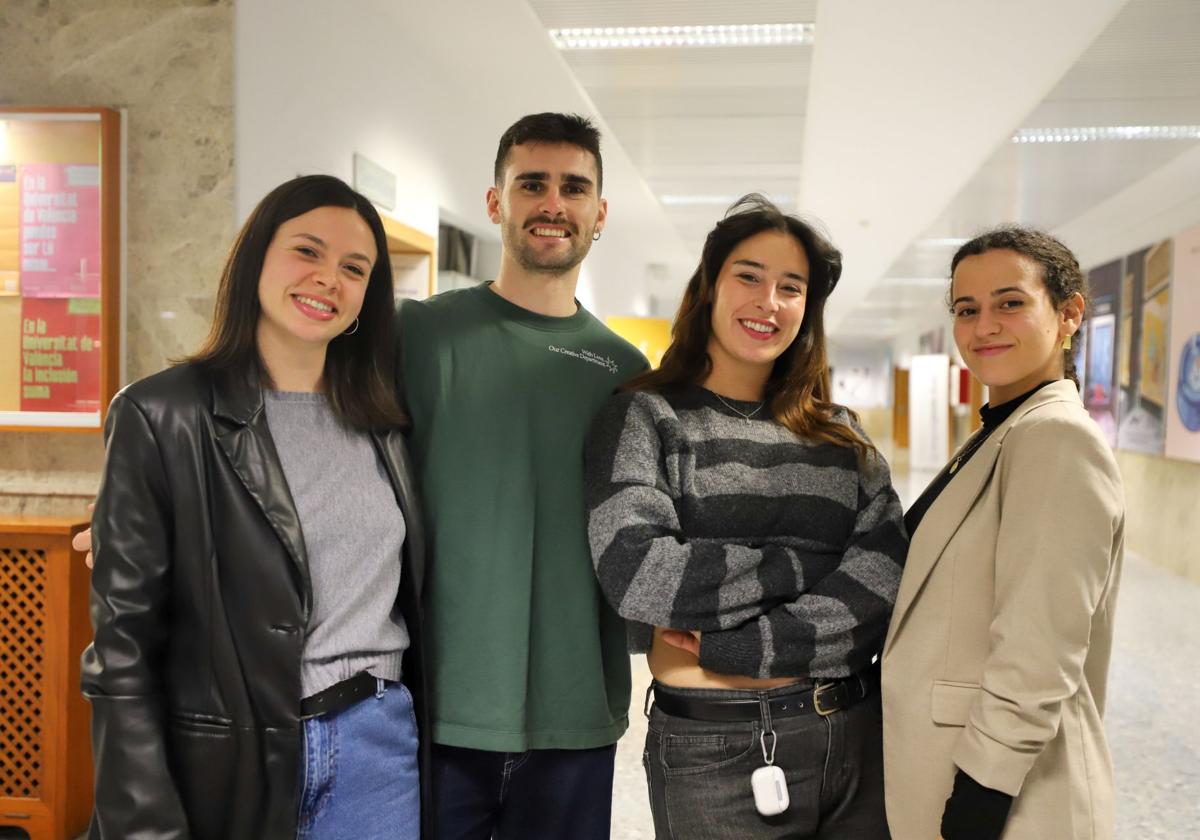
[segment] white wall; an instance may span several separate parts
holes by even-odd
[[[1200,148],[1192,148],[1105,201],[1053,231],[1077,254],[1084,271],[1175,234],[1200,221]]]
[[[862,345],[848,346],[836,341],[830,341],[828,345],[829,364],[833,370],[832,385],[832,401],[855,409],[882,408],[890,406],[892,401],[892,362],[890,348],[884,344],[867,346]]]
[[[504,129],[524,114],[547,110],[577,112],[593,117],[603,130],[604,190],[611,211],[603,239],[594,246],[581,275],[579,298],[599,315],[644,311],[648,305],[645,280],[651,264],[667,263],[682,277],[692,261],[653,195],[598,114],[524,0],[410,2],[406,0],[240,0],[235,5],[235,202],[240,220],[271,187],[298,174],[324,172],[351,180],[353,152],[363,154],[399,176],[394,218],[436,237],[440,210],[474,234],[498,237],[483,209],[498,140]]]
[[[893,338],[890,345],[891,358],[896,366],[902,368],[909,368],[911,357],[930,352],[921,346],[921,337],[930,331],[942,330],[942,352],[950,356],[951,363],[962,367],[962,359],[955,345],[950,317],[948,313],[943,312],[932,316]]]

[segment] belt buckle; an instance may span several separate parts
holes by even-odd
[[[818,684],[813,690],[812,697],[814,709],[819,716],[828,716],[840,710],[840,707],[828,708],[823,707],[821,699],[823,693],[834,689],[838,687],[839,683],[834,682]]]

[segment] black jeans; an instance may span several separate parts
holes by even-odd
[[[616,745],[580,750],[532,750],[516,754],[434,745],[432,755],[438,840],[609,840]]]
[[[811,714],[772,719],[777,739],[774,763],[785,772],[791,806],[779,816],[761,817],[755,806],[750,781],[752,772],[765,764],[761,743],[762,722],[707,722],[669,716],[655,706],[651,709],[644,758],[657,840],[810,840],[885,840],[889,837],[884,807],[881,709],[878,689],[853,707],[825,717]],[[700,699],[758,698],[760,692],[728,690],[671,688],[670,692]],[[770,696],[796,691],[794,685],[760,693]]]

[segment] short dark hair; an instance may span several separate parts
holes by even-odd
[[[789,347],[776,359],[764,395],[774,419],[800,436],[854,448],[864,455],[874,448],[851,428],[832,419],[831,390],[823,316],[825,303],[842,274],[842,254],[816,226],[796,216],[784,213],[764,196],[752,192],[736,201],[708,234],[697,269],[688,282],[671,331],[671,343],[657,369],[642,374],[625,385],[624,389],[665,392],[683,385],[701,384],[713,369],[708,349],[712,333],[712,314],[719,274],[733,250],[743,241],[763,232],[778,232],[791,236],[803,249],[809,264],[804,313],[799,332]]]
[[[494,166],[494,180],[497,187],[502,185],[505,166],[512,146],[533,143],[570,144],[591,153],[595,161],[597,173],[597,194],[602,193],[603,167],[600,149],[600,133],[588,118],[579,115],[550,112],[543,112],[522,117],[505,131],[500,140]]]
[[[262,313],[257,291],[268,247],[281,224],[317,208],[329,206],[354,209],[372,231],[378,256],[370,273],[356,331],[338,336],[328,345],[323,376],[324,391],[337,418],[349,428],[365,431],[401,427],[408,423],[396,396],[393,372],[395,355],[394,290],[386,236],[379,214],[370,202],[339,179],[326,175],[309,175],[289,180],[268,193],[250,214],[234,242],[220,278],[213,320],[207,339],[196,353],[182,360],[223,372],[256,371],[259,381],[269,387],[272,381],[257,347],[257,326]]]
[[[1090,305],[1088,283],[1075,255],[1065,244],[1051,234],[1035,228],[1016,225],[1003,225],[980,234],[961,246],[953,256],[951,264],[951,286],[947,293],[947,304],[952,310],[953,276],[957,267],[964,259],[995,250],[1009,250],[1027,257],[1040,266],[1043,283],[1054,306],[1059,307],[1076,294],[1081,294],[1085,302],[1085,317]],[[1064,376],[1079,385],[1072,350],[1064,350]]]

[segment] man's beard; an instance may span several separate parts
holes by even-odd
[[[504,246],[523,269],[530,272],[554,275],[564,274],[579,264],[588,254],[592,243],[590,230],[582,231],[575,225],[542,218],[528,223],[522,226],[506,219],[502,227],[502,237]],[[568,240],[570,246],[565,252],[553,254],[539,254],[525,236],[526,230],[542,224],[559,225],[568,228],[571,234]]]

